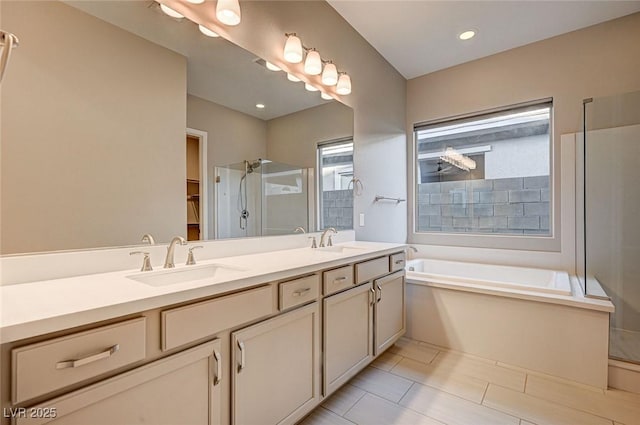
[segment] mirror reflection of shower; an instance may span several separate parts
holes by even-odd
[[[257,160],[251,161],[244,160],[245,171],[239,182],[238,195],[239,228],[244,231],[247,227],[247,221],[250,215],[248,208],[247,189],[247,175],[253,173],[255,169],[256,169],[262,165],[262,159],[258,158]]]
[[[263,159],[248,160],[215,168],[216,183],[214,196],[215,202],[215,238],[229,238],[292,234],[298,226],[308,230],[313,220],[312,214],[314,201],[308,190],[313,190],[313,170]]]

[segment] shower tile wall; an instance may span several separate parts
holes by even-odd
[[[336,190],[334,191],[327,191],[323,192],[323,221],[324,227],[333,227],[339,230],[342,229],[353,229],[353,190]]]

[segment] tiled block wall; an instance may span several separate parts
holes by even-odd
[[[425,231],[492,233],[525,234],[532,235],[545,235],[550,233],[549,214],[549,176],[526,177],[486,180],[474,180],[428,183],[422,183],[418,187],[417,231]]]
[[[334,191],[327,191],[323,192],[323,223],[324,227],[333,227],[339,230],[342,229],[353,229],[353,190],[336,190]]]

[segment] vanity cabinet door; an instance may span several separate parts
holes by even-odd
[[[233,333],[231,338],[232,346],[232,422],[236,425],[257,425],[294,424],[306,415],[318,403],[320,396],[320,339],[318,302],[313,303]]]
[[[341,386],[369,363],[373,357],[373,306],[374,298],[372,284],[368,283],[323,299],[324,307],[324,366],[324,394],[328,395]]]
[[[374,281],[374,287],[376,295],[376,299],[374,311],[375,335],[375,354],[376,356],[384,351],[396,341],[399,337],[405,333],[405,276],[404,271],[400,271]]]
[[[58,425],[112,425],[121,424],[188,425],[219,424],[221,404],[220,399],[222,368],[221,345],[219,340],[214,340],[87,387],[60,397],[26,409],[25,415],[18,415],[15,424],[20,425],[31,425],[48,423]]]

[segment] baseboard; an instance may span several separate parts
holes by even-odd
[[[608,385],[609,387],[640,394],[640,365],[611,359],[610,358],[608,368]]]

